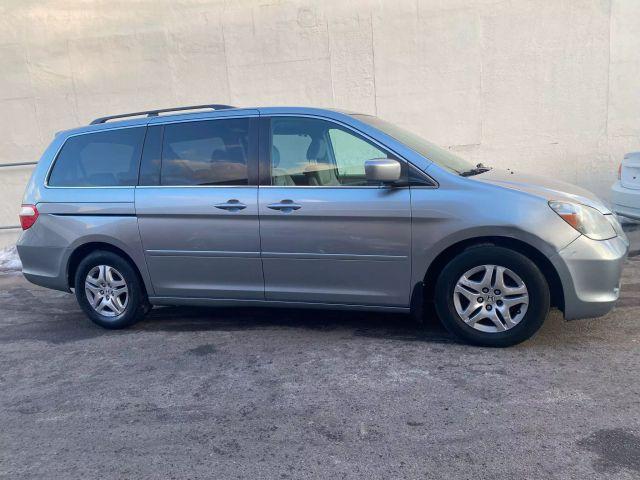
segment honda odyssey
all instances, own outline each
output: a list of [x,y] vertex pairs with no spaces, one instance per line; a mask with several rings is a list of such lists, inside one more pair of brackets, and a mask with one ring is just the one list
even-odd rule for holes
[[38,285],[74,293],[81,308],[92,321],[106,328],[124,328],[140,320],[155,305],[265,306],[352,309],[421,313],[423,303],[431,301],[448,331],[473,344],[504,347],[526,340],[540,328],[551,306],[559,308],[567,319],[602,316],[616,303],[628,242],[613,212],[590,192],[566,183],[473,164],[375,116],[312,108],[234,108],[220,104],[139,112],[99,118],[87,126],[58,133],[41,158],[27,186],[20,215],[23,232],[17,246],[26,279]]

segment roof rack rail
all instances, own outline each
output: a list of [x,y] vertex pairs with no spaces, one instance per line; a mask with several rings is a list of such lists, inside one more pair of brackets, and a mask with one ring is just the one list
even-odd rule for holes
[[148,117],[153,117],[157,116],[161,113],[181,111],[207,109],[217,110],[237,108],[233,106],[221,104],[210,104],[204,105],[187,106],[144,111],[100,117],[94,120],[90,123],[91,125],[104,123],[110,120],[145,115]]

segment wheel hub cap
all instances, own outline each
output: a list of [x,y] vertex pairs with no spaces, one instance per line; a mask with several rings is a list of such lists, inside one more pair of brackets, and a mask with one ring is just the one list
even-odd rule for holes
[[506,267],[494,265],[480,265],[469,270],[460,277],[455,286],[453,296],[454,306],[458,315],[463,322],[475,329],[483,332],[494,333],[508,330],[516,326],[525,315],[528,307],[529,299],[527,287],[519,276]]
[[125,311],[128,301],[128,287],[121,273],[113,267],[106,265],[99,265],[92,268],[87,275],[85,282],[85,292],[87,299],[94,310],[101,315],[108,317],[113,317],[121,315]]

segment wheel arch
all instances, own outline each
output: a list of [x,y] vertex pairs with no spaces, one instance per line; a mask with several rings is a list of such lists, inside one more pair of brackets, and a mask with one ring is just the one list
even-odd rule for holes
[[466,249],[483,245],[499,246],[513,250],[530,258],[540,269],[548,284],[551,298],[551,305],[558,308],[564,312],[564,293],[559,274],[548,257],[537,248],[526,242],[512,237],[494,236],[484,236],[462,240],[448,246],[437,255],[429,265],[423,279],[423,293],[425,300],[432,300],[437,279],[444,266],[457,255]]
[[88,255],[96,251],[107,251],[115,254],[121,257],[131,265],[139,279],[141,286],[145,289],[145,293],[148,293],[147,286],[138,266],[131,256],[126,251],[111,243],[100,241],[91,241],[77,246],[73,250],[67,262],[66,276],[68,288],[72,288],[75,282],[75,277],[77,269],[81,261]]

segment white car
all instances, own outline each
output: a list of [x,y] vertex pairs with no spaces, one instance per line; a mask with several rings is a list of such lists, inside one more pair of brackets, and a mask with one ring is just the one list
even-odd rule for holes
[[612,205],[612,209],[619,215],[636,220],[640,220],[640,152],[633,152],[625,155],[624,159],[619,168],[618,179],[612,187],[611,199]]

